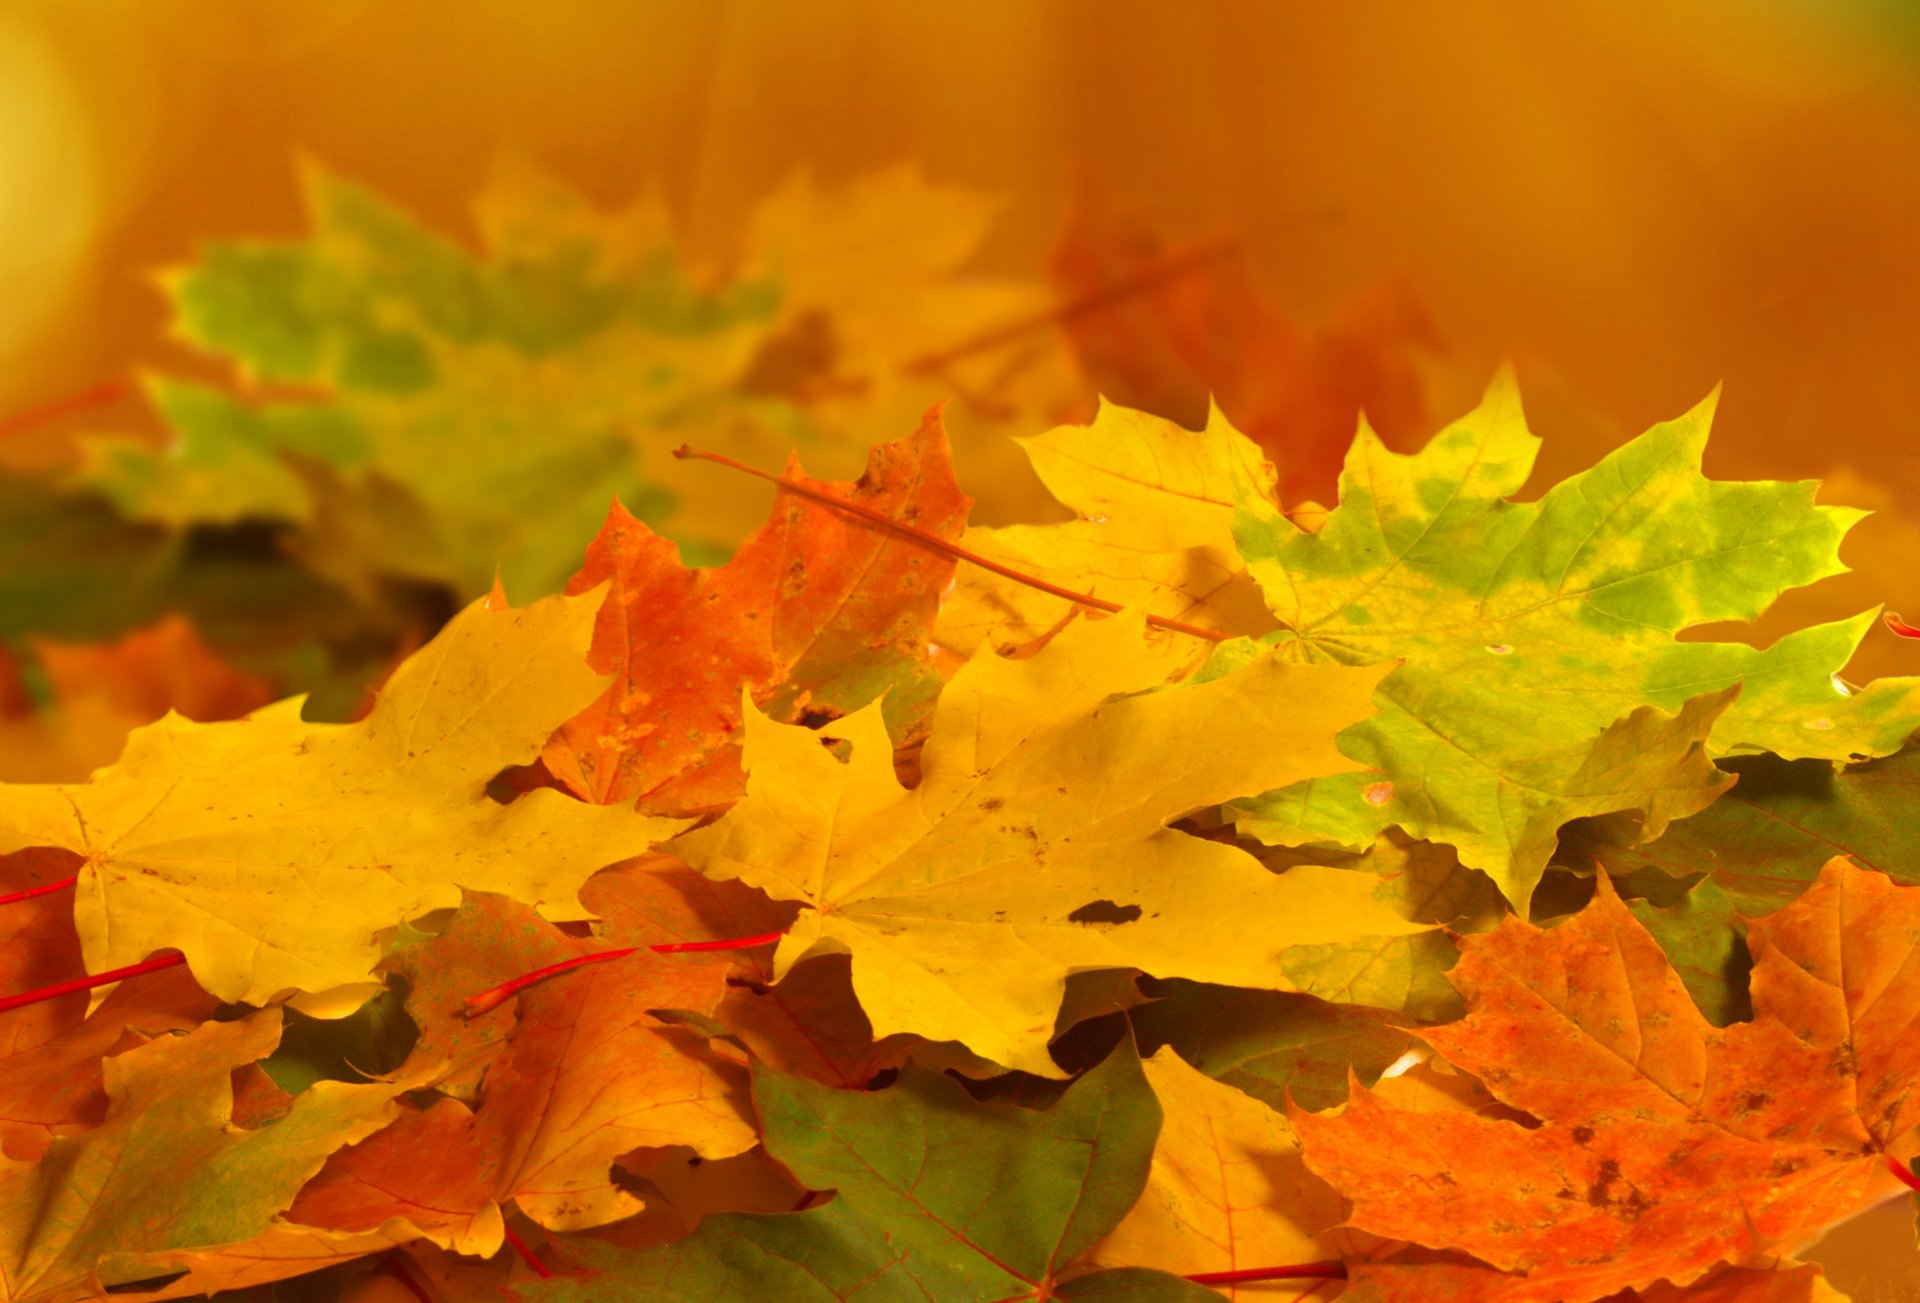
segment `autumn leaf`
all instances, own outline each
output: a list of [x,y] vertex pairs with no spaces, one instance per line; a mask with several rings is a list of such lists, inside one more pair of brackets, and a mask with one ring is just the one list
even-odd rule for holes
[[688,1239],[634,1255],[580,1241],[575,1247],[588,1276],[518,1288],[517,1297],[545,1303],[689,1300],[707,1303],[775,1297],[796,1302],[858,1298],[927,1297],[947,1303],[988,1303],[993,1300],[1099,1297],[1117,1275],[1140,1303],[1198,1303],[1218,1296],[1163,1272],[1084,1272],[1080,1258],[1116,1224],[1141,1193],[1161,1116],[1135,1055],[1124,1044],[1044,1112],[974,1102],[956,1081],[910,1066],[893,1086],[878,1092],[842,1091],[758,1069],[753,1093],[771,1155],[810,1188],[836,1192],[825,1205],[790,1215],[735,1214],[711,1217]]
[[1486,1083],[1499,1100],[1542,1121],[1538,1129],[1464,1113],[1406,1114],[1359,1086],[1339,1114],[1291,1113],[1311,1167],[1351,1200],[1350,1224],[1376,1234],[1470,1254],[1494,1268],[1465,1299],[1581,1302],[1661,1280],[1689,1286],[1719,1264],[1754,1265],[1898,1188],[1885,1164],[1920,1150],[1920,1122],[1905,1089],[1920,1068],[1910,1031],[1920,988],[1908,979],[1920,915],[1920,893],[1836,858],[1801,899],[1750,926],[1755,1020],[1717,1030],[1702,1018],[1658,947],[1605,882],[1587,909],[1550,931],[1513,919],[1489,936],[1467,938],[1452,978],[1470,1004],[1465,1021],[1419,1033],[1439,1052]]
[[266,680],[240,670],[210,650],[189,621],[177,614],[105,644],[76,644],[37,639],[33,643],[34,659],[53,699],[40,709],[21,699],[0,705],[0,782],[80,782],[94,769],[110,763],[120,754],[129,732],[174,710],[192,720],[209,721],[235,718],[271,701],[275,695]]
[[[1234,543],[1232,528],[1238,502],[1246,496],[1270,501],[1274,490],[1273,466],[1215,410],[1204,429],[1195,432],[1156,416],[1102,402],[1093,422],[1016,440],[1049,490],[1077,516],[1069,523],[969,529],[962,542],[968,549],[1028,576],[1232,636],[1267,632],[1273,623]],[[968,655],[987,642],[1006,650],[1033,641],[1057,626],[1069,609],[1062,600],[973,565],[959,567],[954,593],[942,604],[938,633],[943,644]],[[1175,664],[1194,664],[1210,650],[1198,640],[1174,640],[1161,648]]]
[[[1086,309],[1063,317],[1067,341],[1098,392],[1173,419],[1197,419],[1211,398],[1279,466],[1284,502],[1323,497],[1330,489],[1361,412],[1390,439],[1416,435],[1426,428],[1418,361],[1444,349],[1435,326],[1406,281],[1388,277],[1338,306],[1330,321],[1311,329],[1286,318],[1256,284],[1246,255],[1230,238],[1166,241],[1083,192],[1067,223],[1051,265],[1066,302],[1086,301]],[[1135,287],[1124,299],[1112,295],[1115,284]]]
[[[954,563],[907,540],[794,494],[782,494],[771,520],[750,536],[725,566],[695,571],[680,564],[677,550],[616,504],[567,591],[605,590],[588,662],[615,680],[598,702],[563,725],[542,753],[549,771],[582,798],[601,803],[634,802],[651,813],[680,813],[728,805],[745,791],[739,756],[743,685],[760,707],[785,723],[828,721],[886,694],[890,716],[902,726],[924,711],[939,682],[925,655],[939,594],[950,578]],[[958,535],[969,503],[956,484],[938,410],[929,412],[914,435],[873,449],[866,472],[855,485],[811,481],[790,466],[788,477],[945,539]]]
[[[409,1069],[442,1080],[437,1066],[456,1053],[465,1076],[481,1078],[471,1107],[450,1097],[414,1113],[334,1159],[294,1206],[290,1220],[335,1231],[368,1233],[402,1217],[443,1247],[491,1255],[502,1242],[499,1206],[511,1201],[539,1223],[558,1230],[600,1226],[642,1210],[611,1174],[616,1159],[639,1148],[685,1145],[712,1159],[742,1152],[756,1141],[744,1114],[745,1078],[692,1035],[653,1016],[656,1010],[712,1011],[722,998],[731,964],[728,954],[658,954],[646,946],[709,939],[699,916],[715,895],[747,896],[743,888],[713,885],[667,863],[621,865],[594,878],[582,899],[603,918],[601,937],[588,941],[565,937],[527,907],[495,895],[471,896],[440,937],[405,952],[408,971],[427,978],[422,1000],[409,1005],[423,1032]],[[457,973],[472,996],[533,971],[609,950],[639,949],[521,991],[508,1005],[466,1016],[446,1007],[436,994]]]
[[1701,810],[1730,784],[1707,758],[1746,750],[1833,760],[1895,751],[1920,719],[1912,680],[1885,680],[1846,698],[1830,682],[1874,615],[1798,631],[1761,652],[1739,643],[1674,642],[1681,629],[1718,620],[1752,620],[1783,590],[1837,572],[1836,545],[1858,512],[1813,505],[1811,484],[1710,482],[1699,471],[1713,402],[1648,432],[1530,504],[1505,500],[1525,482],[1539,441],[1525,428],[1512,378],[1500,377],[1479,409],[1442,431],[1418,454],[1392,454],[1364,427],[1347,459],[1340,504],[1316,533],[1306,533],[1252,499],[1236,530],[1241,548],[1286,631],[1275,637],[1284,659],[1359,664],[1405,659],[1379,690],[1380,712],[1343,737],[1344,752],[1374,770],[1272,793],[1245,805],[1241,828],[1271,843],[1367,845],[1387,826],[1458,847],[1463,863],[1486,871],[1516,905],[1525,905],[1568,819],[1635,809],[1650,839],[1673,819]]
[[247,1239],[265,1232],[330,1152],[376,1129],[393,1114],[393,1099],[411,1083],[356,1085],[322,1082],[295,1100],[285,1118],[251,1131],[232,1125],[230,1073],[270,1053],[279,1033],[279,1012],[270,1009],[236,1022],[206,1023],[184,1035],[166,1035],[106,1060],[104,1070],[109,1109],[100,1125],[77,1137],[55,1139],[39,1164],[0,1161],[0,1278],[7,1299],[58,1302],[96,1298],[98,1288],[152,1278],[154,1255]]
[[[779,287],[779,313],[741,381],[743,389],[800,403],[829,439],[864,440],[870,430],[903,427],[930,404],[952,398],[976,419],[1000,420],[1032,410],[1058,408],[1072,399],[1077,380],[1053,323],[1054,298],[1045,282],[984,274],[974,262],[1005,206],[1001,199],[930,180],[913,167],[899,165],[829,187],[802,173],[785,183],[752,211],[742,243],[740,275]],[[980,440],[982,482],[1003,498],[1007,489],[995,481],[992,453]]]
[[[577,218],[578,202],[522,177],[540,196],[517,204],[496,197],[480,205],[487,250],[479,257],[360,188],[317,172],[308,177],[314,229],[309,240],[215,244],[170,280],[181,334],[234,360],[250,379],[282,387],[274,397],[248,402],[175,381],[158,390],[178,442],[166,453],[126,440],[93,440],[84,477],[130,518],[176,525],[252,518],[302,524],[308,562],[352,587],[381,572],[449,583],[467,596],[483,592],[498,566],[516,590],[552,591],[570,568],[570,552],[616,495],[662,520],[675,504],[660,487],[664,446],[645,454],[631,431],[703,417],[711,431],[763,426],[741,450],[763,454],[785,444],[793,417],[726,391],[770,322],[779,292],[762,280],[703,287],[682,270],[662,208],[646,201],[598,228]],[[730,542],[717,512],[688,517],[703,540]]]
[[289,991],[320,993],[370,981],[381,952],[375,934],[430,911],[458,904],[460,886],[505,891],[558,919],[583,917],[577,889],[596,869],[644,850],[675,826],[616,807],[590,807],[555,792],[533,792],[506,806],[487,799],[486,784],[502,767],[531,760],[553,729],[598,694],[603,682],[583,661],[593,599],[555,597],[520,610],[478,601],[397,671],[369,718],[354,725],[307,724],[295,698],[229,723],[195,724],[173,715],[134,734],[122,759],[81,786],[0,788],[0,849],[59,847],[83,857],[74,909],[89,972],[123,967],[169,947],[181,951],[199,984],[223,1000],[263,1004]]
[[[1329,1233],[1341,1220],[1341,1201],[1332,1189],[1306,1169],[1287,1118],[1272,1107],[1191,1067],[1172,1051],[1163,1049],[1142,1064],[1165,1117],[1155,1147],[1145,1192],[1116,1228],[1092,1250],[1090,1261],[1110,1266],[1152,1267],[1178,1275],[1225,1272],[1336,1259],[1341,1251]],[[1298,1298],[1325,1285],[1322,1279],[1282,1283],[1221,1286],[1228,1299]]]
[[776,953],[776,977],[812,953],[851,953],[854,987],[878,1037],[908,1030],[1029,1072],[1058,1075],[1046,1051],[1067,975],[1081,968],[1128,968],[1247,985],[1287,986],[1279,958],[1289,944],[1419,930],[1370,900],[1365,878],[1308,866],[1275,878],[1242,850],[1168,829],[1170,819],[1267,783],[1267,775],[1339,769],[1330,735],[1359,713],[1378,672],[1260,662],[1207,684],[1163,689],[1165,661],[1149,647],[1139,615],[1071,625],[1034,658],[1009,661],[984,648],[945,687],[915,789],[901,787],[879,709],[870,706],[833,724],[827,735],[852,743],[850,758],[839,761],[815,732],[746,714],[748,796],[712,826],[681,836],[670,848],[699,871],[807,905]]

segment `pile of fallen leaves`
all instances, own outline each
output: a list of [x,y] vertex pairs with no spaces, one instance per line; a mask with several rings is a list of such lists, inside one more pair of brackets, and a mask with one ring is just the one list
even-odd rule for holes
[[[1537,453],[1510,377],[1415,453],[1394,452],[1362,424],[1329,509],[1297,502],[1269,453],[1215,410],[1201,429],[1114,404],[1020,443],[1063,523],[972,527],[938,407],[844,482],[785,468],[772,514],[720,563],[689,566],[662,503],[615,504],[593,536],[573,519],[652,444],[528,439],[540,385],[597,382],[629,421],[697,438],[686,466],[737,488],[743,447],[700,432],[775,401],[820,422],[791,359],[721,393],[629,366],[638,330],[706,350],[757,311],[816,332],[738,276],[693,295],[637,236],[627,297],[542,296],[504,261],[264,245],[208,264],[193,319],[272,382],[327,382],[318,398],[162,387],[182,442],[99,441],[65,499],[17,492],[91,573],[22,563],[6,576],[7,609],[68,612],[136,591],[169,621],[97,648],[21,637],[0,724],[56,778],[74,717],[151,718],[88,780],[0,785],[0,1299],[25,1300],[571,1300],[1256,1300],[1789,1303],[1841,1297],[1793,1253],[1831,1224],[1920,1181],[1920,885],[1914,881],[1920,680],[1838,677],[1877,613],[1798,631],[1761,650],[1731,639],[1784,591],[1829,576],[1855,511],[1814,505],[1812,484],[1717,482],[1701,474],[1711,404],[1646,433],[1533,501],[1516,501]],[[295,659],[254,674],[209,652],[185,617],[261,618],[232,567],[270,568],[286,610],[324,590],[343,629],[396,664],[344,723],[272,694]],[[507,577],[396,652],[365,632],[383,584],[478,584],[491,548]],[[335,216],[361,240],[416,237],[344,190]],[[214,529],[273,529],[277,552],[209,549]],[[503,220],[498,230],[579,271],[567,244]]]

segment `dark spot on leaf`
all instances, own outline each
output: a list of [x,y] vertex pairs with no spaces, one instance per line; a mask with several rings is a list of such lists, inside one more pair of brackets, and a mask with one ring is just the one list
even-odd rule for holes
[[1744,1112],[1753,1112],[1765,1107],[1770,1102],[1771,1096],[1766,1090],[1754,1090],[1743,1093],[1737,1101],[1737,1107]]
[[990,813],[999,809],[1004,805],[1004,799],[996,797],[982,801],[979,807],[981,811]]
[[1068,921],[1084,924],[1118,924],[1136,921],[1142,916],[1143,910],[1139,905],[1121,906],[1110,900],[1103,899],[1087,903],[1068,914]]
[[1572,1129],[1572,1137],[1577,1144],[1584,1145],[1588,1143],[1593,1139],[1595,1132],[1591,1127],[1581,1125]]
[[818,729],[840,717],[838,713],[827,709],[819,708],[812,708],[803,712],[800,717],[799,722],[802,726],[811,729]]

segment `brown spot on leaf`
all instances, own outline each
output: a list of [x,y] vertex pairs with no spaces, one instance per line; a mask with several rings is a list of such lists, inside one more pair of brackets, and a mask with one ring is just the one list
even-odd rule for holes
[[1113,925],[1136,921],[1142,916],[1143,910],[1139,905],[1117,905],[1114,901],[1102,899],[1088,903],[1072,911],[1068,916],[1069,921],[1088,925],[1101,924]]

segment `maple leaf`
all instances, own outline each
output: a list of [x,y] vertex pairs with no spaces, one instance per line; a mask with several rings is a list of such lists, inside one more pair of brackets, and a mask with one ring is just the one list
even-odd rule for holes
[[[567,591],[606,590],[588,659],[594,670],[617,676],[600,700],[560,728],[543,753],[548,770],[582,798],[602,803],[638,801],[650,813],[678,813],[730,804],[745,790],[738,757],[743,684],[761,707],[786,723],[836,718],[886,693],[890,715],[902,723],[925,705],[940,683],[925,656],[939,594],[952,575],[953,563],[915,544],[795,494],[783,494],[769,520],[721,568],[693,570],[680,565],[676,548],[616,505]],[[787,477],[940,537],[955,536],[969,504],[954,481],[944,428],[936,408],[910,438],[875,447],[857,484],[810,481],[791,465]]]
[[[132,728],[152,722],[172,710],[197,721],[232,719],[269,702],[274,695],[265,679],[238,670],[208,648],[188,620],[177,613],[107,644],[72,644],[35,639],[32,648],[53,700],[39,710],[22,695],[0,705],[0,782],[75,782],[118,757]],[[0,675],[14,669],[0,652]]]
[[282,1119],[252,1131],[233,1124],[230,1075],[271,1051],[279,1035],[280,1011],[266,1010],[234,1022],[204,1024],[183,1035],[162,1036],[104,1061],[107,1118],[82,1136],[55,1138],[41,1161],[33,1166],[0,1159],[0,1290],[6,1299],[53,1303],[96,1298],[99,1286],[151,1279],[154,1255],[247,1239],[264,1233],[333,1150],[377,1129],[393,1115],[395,1097],[416,1083],[405,1081],[364,1085],[324,1082],[299,1096]]
[[1141,1194],[1161,1115],[1135,1056],[1124,1044],[1044,1112],[978,1103],[953,1079],[909,1065],[894,1085],[878,1092],[843,1091],[756,1068],[753,1090],[770,1154],[808,1188],[835,1191],[834,1200],[799,1215],[732,1214],[707,1218],[689,1238],[635,1255],[583,1241],[571,1246],[591,1275],[517,1288],[518,1297],[543,1303],[695,1300],[704,1303],[777,1297],[794,1303],[861,1298],[938,1298],[944,1303],[1112,1297],[1110,1290],[1141,1303],[1196,1303],[1219,1296],[1163,1272],[1086,1270],[1080,1258],[1117,1223]]
[[1287,985],[1278,959],[1289,944],[1419,930],[1368,898],[1371,884],[1358,875],[1306,866],[1276,878],[1242,850],[1168,829],[1167,821],[1264,784],[1269,773],[1319,774],[1340,767],[1330,735],[1360,712],[1379,671],[1257,662],[1209,683],[1164,689],[1165,660],[1148,646],[1140,615],[1073,623],[1036,656],[1015,662],[983,649],[948,683],[934,717],[917,788],[902,788],[879,709],[871,706],[832,724],[830,735],[852,745],[843,763],[810,731],[746,713],[748,796],[713,825],[682,836],[670,848],[697,870],[807,905],[776,951],[776,977],[816,951],[852,954],[854,987],[878,1037],[907,1030],[1031,1073],[1058,1075],[1046,1051],[1067,975],[1083,968],[1134,968],[1245,985]]
[[[1144,1071],[1165,1116],[1155,1147],[1147,1185],[1138,1202],[1090,1255],[1089,1261],[1109,1266],[1145,1266],[1183,1276],[1338,1258],[1340,1250],[1327,1233],[1341,1221],[1341,1199],[1303,1165],[1299,1145],[1282,1112],[1201,1072],[1167,1049],[1144,1061]],[[1221,1287],[1232,1300],[1297,1297],[1326,1283],[1307,1279],[1288,1288],[1276,1282]]]
[[[467,1080],[481,1070],[473,1108],[452,1098],[407,1116],[358,1146],[338,1154],[288,1213],[291,1221],[339,1232],[369,1233],[401,1217],[445,1247],[490,1255],[502,1242],[499,1206],[511,1200],[542,1225],[567,1230],[600,1225],[640,1212],[641,1202],[613,1181],[613,1161],[645,1146],[688,1145],[710,1159],[737,1153],[754,1144],[738,1069],[711,1054],[697,1036],[653,1018],[655,1009],[712,1011],[723,995],[731,961],[725,954],[655,954],[645,946],[706,939],[716,895],[737,908],[748,893],[738,887],[720,888],[664,860],[623,866],[595,876],[582,898],[603,919],[602,936],[590,941],[569,938],[546,926],[532,910],[496,895],[472,896],[438,938],[403,952],[407,970],[427,979],[408,1006],[423,1030],[411,1067],[444,1085],[439,1065],[458,1053]],[[518,993],[516,1011],[505,1007],[462,1017],[438,998],[453,974],[470,996],[530,971],[616,948],[640,949]]]
[[[971,265],[1005,204],[1000,199],[928,180],[907,164],[825,187],[801,173],[755,207],[742,242],[741,275],[779,286],[779,315],[742,379],[742,388],[803,403],[813,423],[844,439],[910,422],[931,403],[953,397],[984,418],[1001,420],[1019,411],[1064,405],[1077,388],[1068,360],[1051,326],[1052,301],[1045,284],[986,275]],[[997,486],[991,450],[982,448],[981,483]]]
[[1386,278],[1343,304],[1323,327],[1309,330],[1285,318],[1256,285],[1244,255],[1227,239],[1163,241],[1130,218],[1103,208],[1084,190],[1070,216],[1053,260],[1054,278],[1071,300],[1141,279],[1133,294],[1116,301],[1109,291],[1091,310],[1066,315],[1061,323],[1069,344],[1098,391],[1172,418],[1196,418],[1211,397],[1279,465],[1286,502],[1322,496],[1329,490],[1360,413],[1390,437],[1413,435],[1424,428],[1425,411],[1416,359],[1443,349],[1437,330],[1405,281]]
[[[977,554],[1049,583],[1231,635],[1263,633],[1273,625],[1233,540],[1236,506],[1243,497],[1272,498],[1274,471],[1258,449],[1214,410],[1204,430],[1190,431],[1160,417],[1102,402],[1091,424],[1060,426],[1038,437],[1015,439],[1048,489],[1077,515],[1070,523],[968,529],[962,543]],[[941,643],[968,655],[987,642],[1008,649],[1032,641],[1058,625],[1067,611],[1060,599],[975,566],[963,565],[939,614]],[[1165,653],[1184,665],[1205,656],[1206,645],[1191,639],[1165,643]]]
[[1907,1086],[1920,1072],[1920,1053],[1908,1031],[1920,1005],[1920,986],[1909,980],[1920,923],[1920,892],[1835,859],[1801,899],[1750,926],[1755,1020],[1716,1030],[1701,1016],[1662,953],[1603,878],[1589,907],[1550,931],[1511,919],[1490,935],[1464,939],[1462,963],[1450,975],[1470,1004],[1465,1021],[1418,1033],[1453,1063],[1477,1075],[1500,1100],[1541,1120],[1538,1129],[1464,1113],[1405,1114],[1358,1086],[1340,1115],[1291,1112],[1311,1167],[1352,1201],[1351,1224],[1369,1232],[1470,1254],[1493,1267],[1472,1299],[1583,1301],[1665,1280],[1688,1286],[1720,1263],[1753,1264],[1897,1188],[1885,1164],[1920,1150],[1920,1117]]
[[473,604],[397,671],[367,720],[350,726],[306,723],[294,698],[233,723],[194,724],[174,715],[134,733],[123,758],[82,785],[0,787],[0,851],[57,846],[84,857],[73,910],[90,972],[123,967],[169,947],[181,951],[199,984],[220,999],[263,1004],[288,991],[318,993],[368,982],[380,953],[375,934],[430,911],[458,904],[460,886],[505,891],[558,919],[581,918],[578,887],[600,867],[637,853],[676,826],[617,807],[591,807],[556,792],[533,792],[506,806],[487,799],[486,783],[504,767],[530,760],[555,727],[598,694],[604,681],[583,662],[593,599],[555,597],[516,611],[491,598]]
[[1275,637],[1285,658],[1361,665],[1403,658],[1376,698],[1381,711],[1343,736],[1343,752],[1376,770],[1282,790],[1243,805],[1242,829],[1270,842],[1365,845],[1389,825],[1458,847],[1463,863],[1486,871],[1516,905],[1525,905],[1566,820],[1629,809],[1643,812],[1645,836],[1707,805],[1731,783],[1707,757],[1747,750],[1835,760],[1896,750],[1920,718],[1914,680],[1880,681],[1854,697],[1837,697],[1831,681],[1873,615],[1791,633],[1762,652],[1738,643],[1674,642],[1673,634],[1702,622],[1755,619],[1780,591],[1837,572],[1836,544],[1859,512],[1813,505],[1811,484],[1713,483],[1699,473],[1713,402],[1640,436],[1531,504],[1503,500],[1526,480],[1539,441],[1525,429],[1512,377],[1502,374],[1479,407],[1411,455],[1392,454],[1363,426],[1346,462],[1340,503],[1317,532],[1308,534],[1251,498],[1236,530],[1242,551],[1286,629]]
[[[360,188],[316,172],[308,177],[314,229],[309,240],[218,244],[170,280],[181,332],[192,342],[228,355],[250,376],[281,388],[249,403],[176,381],[159,387],[158,398],[177,435],[173,449],[156,450],[121,439],[92,441],[83,478],[132,519],[175,524],[262,518],[302,525],[307,563],[355,588],[384,573],[449,583],[467,595],[484,591],[498,566],[513,588],[551,591],[569,570],[572,540],[586,536],[614,494],[659,520],[673,512],[674,498],[659,488],[660,446],[649,457],[634,433],[695,419],[751,456],[783,444],[796,423],[783,404],[729,390],[773,315],[778,290],[757,279],[704,287],[683,271],[663,209],[650,200],[601,225],[580,220],[578,201],[518,176],[504,185],[537,190],[520,203],[495,193],[479,207],[486,252],[480,258]],[[725,500],[692,501],[685,521],[709,544],[731,543]]]

